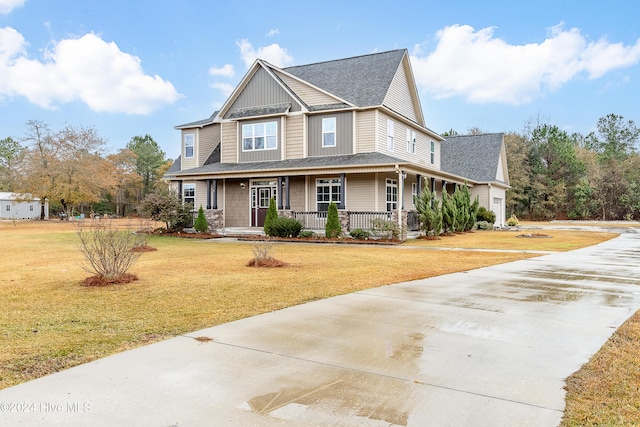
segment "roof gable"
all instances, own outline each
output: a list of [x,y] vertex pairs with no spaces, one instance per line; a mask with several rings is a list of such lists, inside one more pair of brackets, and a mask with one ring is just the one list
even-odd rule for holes
[[501,182],[509,184],[506,162],[506,153],[503,140],[504,134],[500,133],[486,134],[449,137],[442,143],[441,166],[443,171],[464,177],[477,182]]

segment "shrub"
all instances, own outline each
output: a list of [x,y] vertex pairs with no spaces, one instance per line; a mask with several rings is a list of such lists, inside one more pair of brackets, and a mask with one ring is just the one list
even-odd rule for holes
[[371,233],[369,231],[358,228],[356,229],[350,230],[349,234],[355,239],[358,240],[366,240],[370,237]]
[[415,205],[420,218],[420,226],[422,231],[428,236],[440,236],[442,229],[442,210],[440,207],[439,202],[436,198],[434,193],[425,188],[419,195],[415,196]]
[[175,230],[180,231],[192,222],[192,213],[193,207],[192,203],[184,204],[176,192],[172,192],[167,189],[154,193],[147,194],[138,207],[138,212],[143,216],[158,221],[165,222],[167,230]]
[[302,224],[298,221],[292,218],[276,217],[270,224],[270,228],[271,236],[278,237],[286,238],[291,237],[298,237],[302,229]]
[[271,198],[267,212],[264,222],[264,231],[266,235],[270,236],[274,236],[273,231],[271,227],[272,226],[272,222],[278,218],[278,214],[276,206],[275,198]]
[[197,232],[202,233],[208,231],[209,226],[208,225],[207,220],[205,216],[204,211],[202,206],[200,206],[197,217],[194,224],[194,228]]
[[485,221],[491,225],[493,225],[494,224],[496,220],[496,216],[494,212],[486,209],[486,208],[482,206],[478,208],[477,216],[477,220],[480,221]]
[[328,238],[334,238],[339,237],[342,233],[342,231],[338,215],[337,207],[333,201],[328,205],[327,220],[325,227],[325,236]]
[[123,283],[132,280],[136,277],[127,273],[131,266],[137,261],[141,254],[133,250],[135,246],[141,242],[140,237],[128,230],[119,230],[106,221],[95,221],[88,227],[80,223],[76,232],[80,240],[79,248],[88,264],[81,266],[84,270],[95,275],[98,281],[92,283],[98,284]]
[[515,215],[516,214],[512,214],[510,218],[507,221],[507,225],[512,227],[515,226],[516,226],[520,223]]
[[311,238],[316,237],[316,233],[310,230],[304,230],[300,232],[299,237],[302,238]]
[[479,221],[476,223],[478,231],[479,230],[491,230],[493,227],[493,225],[486,221],[482,220],[483,221]]
[[254,258],[250,260],[247,264],[247,266],[252,267],[265,267],[269,268],[278,267],[283,267],[288,264],[276,259],[272,256],[273,250],[273,242],[266,240],[268,241],[259,242],[252,245],[252,250]]
[[382,239],[395,240],[399,240],[402,233],[402,229],[395,221],[376,218],[376,219],[371,220],[372,227],[371,232],[374,237]]

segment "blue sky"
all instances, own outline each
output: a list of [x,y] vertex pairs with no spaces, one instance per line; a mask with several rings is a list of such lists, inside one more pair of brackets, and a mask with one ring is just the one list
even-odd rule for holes
[[124,147],[132,136],[150,134],[171,159],[179,154],[180,137],[173,126],[205,118],[223,104],[231,89],[240,81],[257,56],[279,66],[298,65],[401,48],[408,48],[427,126],[440,133],[452,128],[463,134],[473,126],[488,132],[522,131],[528,121],[547,121],[571,132],[589,133],[603,115],[614,113],[640,123],[640,47],[639,3],[635,0],[591,1],[418,1],[392,2],[325,0],[321,2],[273,1],[65,0],[0,0],[0,138],[23,136],[27,120],[42,120],[56,130],[66,125],[95,127],[112,152]]

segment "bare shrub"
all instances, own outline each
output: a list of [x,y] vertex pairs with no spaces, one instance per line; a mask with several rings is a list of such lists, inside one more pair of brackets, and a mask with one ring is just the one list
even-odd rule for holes
[[267,240],[252,244],[252,250],[254,258],[250,260],[247,264],[247,266],[254,267],[282,267],[288,265],[285,262],[275,259],[272,255],[274,248],[274,242]]
[[87,225],[83,222],[78,223],[77,232],[80,241],[79,248],[87,262],[82,268],[107,284],[116,283],[122,283],[124,279],[128,278],[125,282],[132,281],[135,276],[126,273],[142,254],[133,250],[136,244],[140,245],[140,234],[135,234],[128,230],[119,230],[112,225],[110,221],[94,221]]

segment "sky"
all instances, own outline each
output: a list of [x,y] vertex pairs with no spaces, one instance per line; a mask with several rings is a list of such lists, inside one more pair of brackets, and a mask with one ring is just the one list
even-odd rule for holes
[[473,127],[486,132],[522,132],[528,123],[547,122],[567,131],[585,134],[595,130],[598,118],[613,113],[640,124],[640,2],[632,0],[591,1],[548,0],[530,1],[405,1],[393,2],[334,0],[311,2],[295,1],[139,0],[0,0],[0,138],[12,137],[17,140],[25,135],[28,120],[40,120],[56,131],[68,125],[76,127],[94,127],[106,141],[106,152],[116,152],[137,135],[150,134],[169,158],[176,158],[180,151],[180,134],[173,126],[206,118],[219,109],[258,57],[282,68],[403,48],[408,50],[427,126],[440,134],[451,129],[463,134]]

